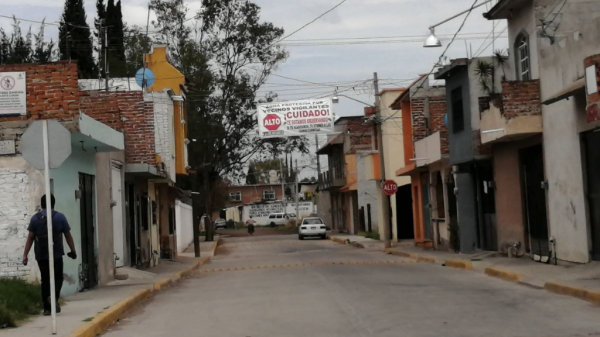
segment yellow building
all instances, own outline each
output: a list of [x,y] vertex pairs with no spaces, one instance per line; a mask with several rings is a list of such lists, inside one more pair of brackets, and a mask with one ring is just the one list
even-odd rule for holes
[[188,133],[187,124],[187,109],[185,91],[186,78],[183,74],[169,62],[167,47],[166,45],[154,45],[150,53],[145,56],[146,65],[154,74],[155,78],[155,82],[148,90],[151,92],[160,92],[166,90],[171,91],[174,95],[172,97],[174,108],[173,114],[174,118],[173,124],[175,137],[175,152],[176,174],[188,175],[188,164],[187,137]]

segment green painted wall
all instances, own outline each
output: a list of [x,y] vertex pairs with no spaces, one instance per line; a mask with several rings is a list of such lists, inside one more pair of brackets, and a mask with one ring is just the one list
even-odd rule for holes
[[[92,175],[96,175],[95,162],[95,152],[93,148],[83,150],[80,144],[74,145],[72,154],[63,164],[60,168],[51,170],[51,177],[53,180],[54,193],[56,200],[56,204],[55,209],[65,215],[71,227],[71,232],[75,242],[75,246],[77,250],[78,257],[75,261],[64,255],[64,282],[61,295],[65,296],[74,294],[78,292],[80,288],[79,279],[79,266],[81,263],[81,235],[80,204],[79,200],[75,198],[75,191],[79,190],[79,173],[83,173]],[[64,241],[65,253],[69,251],[68,245]]]

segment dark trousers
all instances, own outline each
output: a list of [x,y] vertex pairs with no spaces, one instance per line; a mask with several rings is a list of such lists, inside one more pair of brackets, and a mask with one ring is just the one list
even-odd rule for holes
[[[42,302],[44,306],[44,310],[51,311],[50,292],[50,273],[49,260],[37,260],[37,261],[41,275],[41,290]],[[55,288],[56,300],[58,301],[60,295],[63,282],[63,262],[62,258],[55,258],[54,262],[55,284]]]

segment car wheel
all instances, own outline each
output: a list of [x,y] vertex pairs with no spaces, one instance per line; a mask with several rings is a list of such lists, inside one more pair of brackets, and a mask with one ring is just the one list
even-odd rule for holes
[[298,236],[299,240],[304,240],[304,235],[303,237],[300,233]]
[[322,234],[321,237],[322,240],[326,240],[327,238],[327,234]]

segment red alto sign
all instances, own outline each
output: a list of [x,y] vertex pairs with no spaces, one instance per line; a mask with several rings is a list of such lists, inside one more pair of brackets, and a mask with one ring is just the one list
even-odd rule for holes
[[270,131],[274,131],[278,129],[281,125],[281,118],[278,116],[274,114],[270,114],[265,117],[263,122],[266,129]]
[[389,180],[385,182],[382,187],[385,194],[389,196],[395,195],[398,189],[398,186],[395,181]]

